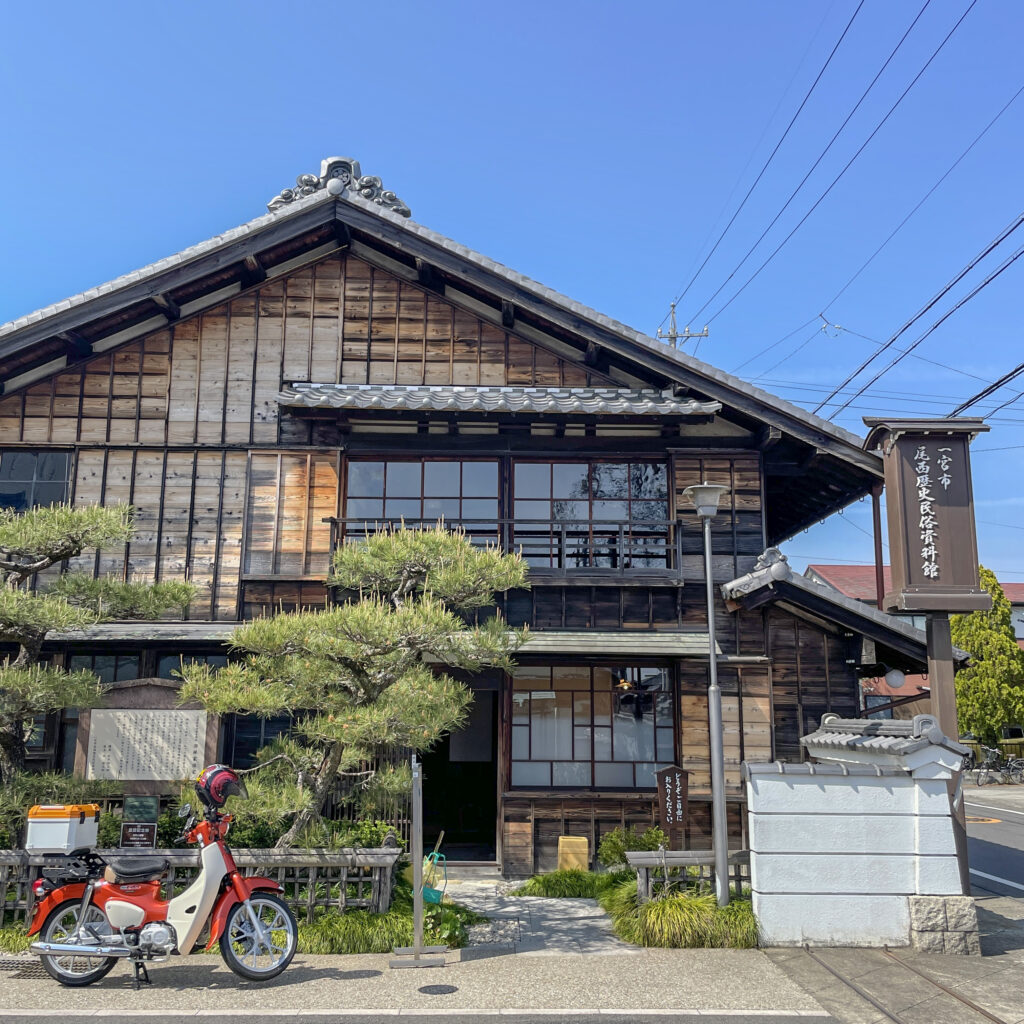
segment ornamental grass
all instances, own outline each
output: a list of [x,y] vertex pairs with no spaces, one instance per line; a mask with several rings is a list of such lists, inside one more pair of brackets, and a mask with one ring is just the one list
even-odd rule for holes
[[645,902],[638,902],[635,878],[615,883],[599,896],[599,901],[611,918],[615,933],[624,941],[643,946],[670,948],[754,948],[758,942],[758,929],[749,898],[734,897],[727,907],[719,908],[714,894],[687,889],[671,890]]

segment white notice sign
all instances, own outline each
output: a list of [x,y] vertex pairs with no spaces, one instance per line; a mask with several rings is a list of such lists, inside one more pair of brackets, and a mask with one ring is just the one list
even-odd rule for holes
[[86,775],[90,779],[111,779],[123,781],[173,781],[197,776],[204,766],[207,712],[192,710],[118,710],[94,709],[91,713]]

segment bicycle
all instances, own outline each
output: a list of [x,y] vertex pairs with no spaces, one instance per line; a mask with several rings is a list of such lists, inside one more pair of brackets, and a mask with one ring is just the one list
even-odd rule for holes
[[982,761],[975,769],[975,783],[980,787],[990,782],[1009,783],[1019,784],[1024,782],[1024,758],[1005,759],[1001,751],[982,745],[982,749],[984,756]]

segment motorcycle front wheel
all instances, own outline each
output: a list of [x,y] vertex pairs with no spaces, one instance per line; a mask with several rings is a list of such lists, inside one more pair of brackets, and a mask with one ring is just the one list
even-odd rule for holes
[[[92,984],[107,975],[117,962],[117,957],[101,957],[82,955],[51,955],[41,955],[43,967],[52,977],[65,986],[76,987]],[[74,931],[81,905],[81,900],[67,900],[55,907],[48,916],[40,933],[39,941],[57,943],[67,942]],[[110,941],[112,930],[104,912],[98,907],[91,904],[88,909],[83,928],[90,927],[106,941]],[[88,949],[87,945],[83,943],[83,950]]]
[[220,940],[220,952],[227,966],[235,973],[249,980],[262,981],[271,979],[282,973],[292,960],[297,946],[297,925],[291,910],[281,898],[271,893],[257,892],[250,897],[248,904],[236,903],[229,912],[224,932]]

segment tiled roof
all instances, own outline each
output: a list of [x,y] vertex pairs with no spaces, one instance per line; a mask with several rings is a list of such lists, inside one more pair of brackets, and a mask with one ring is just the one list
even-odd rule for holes
[[[874,602],[877,596],[874,565],[808,564],[807,571],[812,572],[823,582],[833,587],[846,596],[857,600]],[[891,590],[891,570],[887,564],[883,569],[885,591]]]
[[[881,627],[885,632],[911,642],[924,654],[927,644],[925,632],[906,620],[879,610],[874,605],[852,598],[832,587],[792,571],[786,558],[776,548],[769,548],[759,559],[753,571],[721,586],[722,597],[727,601],[739,600],[746,596],[766,588],[774,590],[791,588],[788,599],[799,600],[800,593],[828,602],[836,608],[852,614],[860,620],[864,629]],[[968,661],[970,654],[954,647],[954,659],[959,662]]]
[[584,320],[597,325],[656,355],[676,363],[680,369],[738,392],[798,422],[822,443],[833,441],[849,447],[844,457],[881,475],[881,460],[876,454],[863,452],[861,437],[800,407],[611,318],[430,229],[371,202],[350,191],[337,199],[324,189],[147,266],[21,317],[0,326],[0,339],[16,334],[23,329],[67,311],[85,306],[91,301],[143,281],[150,281],[168,270],[189,263],[232,243],[256,235],[281,221],[299,217],[318,206],[337,203],[367,212],[399,229],[503,279],[526,293],[553,304]]
[[[856,600],[875,602],[876,598],[875,567],[870,565],[824,564],[807,564],[807,574],[813,573],[817,578],[836,589],[841,593]],[[1024,604],[1024,583],[1000,583],[1004,594],[1011,604]],[[889,592],[892,587],[891,570],[889,565],[883,565],[885,591]]]
[[291,407],[349,410],[400,410],[454,412],[513,412],[620,415],[700,416],[712,415],[721,410],[721,403],[679,398],[670,390],[614,388],[474,387],[446,386],[395,386],[299,383],[286,386],[278,396],[280,404]]
[[938,726],[936,719],[929,715],[919,715],[910,720],[842,719],[832,715],[825,715],[818,730],[801,738],[800,743],[812,754],[826,750],[855,750],[896,755],[905,755],[932,745],[944,747],[956,753],[967,755],[969,749],[946,737]]

